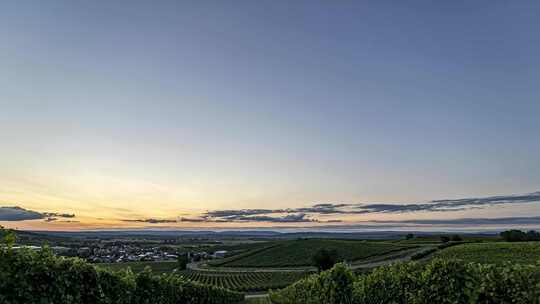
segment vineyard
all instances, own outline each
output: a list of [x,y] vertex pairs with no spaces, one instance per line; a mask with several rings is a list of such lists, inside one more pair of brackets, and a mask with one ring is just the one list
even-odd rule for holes
[[436,256],[444,259],[455,258],[470,262],[473,262],[489,264],[503,264],[504,262],[508,262],[526,264],[534,264],[540,261],[540,242],[515,242],[511,243],[507,242],[496,242],[491,243],[478,243],[464,244],[457,246],[447,248],[439,252]]
[[310,272],[233,272],[193,271],[188,270],[181,273],[184,278],[188,280],[204,284],[222,287],[232,290],[244,292],[247,291],[266,291],[270,289],[277,289],[285,287],[310,275]]
[[255,249],[248,252],[218,261],[212,263],[213,266],[227,267],[279,267],[302,266],[308,266],[312,263],[311,258],[314,252],[323,248],[336,251],[338,255],[338,260],[349,261],[355,261],[371,257],[408,249],[417,247],[414,245],[409,245],[395,244],[387,242],[354,241],[348,240],[308,239],[306,240],[299,240],[276,242],[270,246]]

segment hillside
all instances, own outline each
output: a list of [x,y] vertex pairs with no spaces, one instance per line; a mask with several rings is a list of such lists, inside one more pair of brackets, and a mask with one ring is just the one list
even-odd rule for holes
[[496,242],[491,243],[478,243],[464,244],[447,248],[436,254],[436,257],[447,259],[452,258],[460,259],[468,262],[472,262],[490,264],[501,264],[508,262],[522,264],[534,264],[540,261],[540,242]]
[[381,255],[392,252],[413,248],[415,246],[409,245],[394,244],[385,242],[358,241],[348,240],[308,239],[306,240],[295,240],[289,241],[273,242],[270,246],[258,248],[223,260],[213,262],[212,266],[231,267],[274,267],[307,266],[312,264],[311,258],[315,252],[323,248],[337,251],[339,261],[355,261],[377,255]]

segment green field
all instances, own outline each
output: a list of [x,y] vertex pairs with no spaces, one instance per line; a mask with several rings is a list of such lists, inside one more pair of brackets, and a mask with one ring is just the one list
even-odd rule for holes
[[151,269],[153,273],[159,274],[172,272],[177,266],[177,261],[163,261],[161,262],[137,262],[115,263],[108,263],[94,264],[99,267],[107,268],[114,271],[123,270],[129,267],[135,273],[142,272],[147,266]]
[[354,241],[349,240],[308,239],[306,240],[298,240],[275,242],[269,246],[252,250],[242,254],[221,260],[212,262],[212,266],[229,267],[277,267],[306,266],[311,265],[311,258],[316,251],[323,248],[337,251],[339,260],[354,261],[364,259],[370,257],[403,250],[415,247],[410,245],[394,244],[387,242]]
[[310,275],[312,273],[306,272],[229,272],[207,271],[195,271],[187,270],[180,273],[186,279],[200,283],[223,287],[232,290],[244,292],[249,291],[266,291],[270,289],[276,289],[283,288],[293,283]]
[[490,264],[500,264],[507,262],[526,264],[534,264],[538,261],[540,261],[540,242],[496,242],[491,243],[473,243],[460,245],[444,249],[435,255],[435,257],[450,258],[454,258],[461,259],[465,261]]

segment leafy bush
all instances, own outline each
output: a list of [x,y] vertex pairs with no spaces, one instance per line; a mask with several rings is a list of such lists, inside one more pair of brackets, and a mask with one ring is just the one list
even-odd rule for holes
[[24,304],[28,303],[51,304],[169,304],[177,303],[207,304],[237,303],[243,300],[243,294],[216,287],[202,285],[187,281],[178,276],[170,275],[155,276],[148,270],[138,275],[134,275],[131,271],[115,272],[97,268],[79,259],[57,257],[51,251],[46,249],[36,252],[25,250],[14,251],[4,247],[0,249],[0,304]]
[[353,293],[354,303],[365,304],[392,303],[397,304],[408,303],[407,300],[412,292],[414,292],[418,286],[417,278],[421,272],[421,267],[416,263],[409,263],[405,264],[396,264],[392,266],[379,267],[370,273],[360,277],[354,284]]
[[[449,260],[435,259],[425,266],[414,262],[396,264],[378,268],[369,273],[356,277],[346,275],[349,271],[339,264],[331,270],[298,282],[280,291],[271,293],[270,299],[276,304],[309,303],[315,303],[394,304],[474,303],[487,304],[511,303],[524,304],[540,304],[540,265],[521,265],[507,264],[500,266],[468,263],[458,260]],[[344,285],[347,281],[352,285],[352,290]],[[343,297],[329,296],[342,293]],[[343,274],[347,279],[339,279]]]
[[355,278],[351,271],[344,265],[340,263],[334,266],[331,270],[325,271],[317,275],[313,275],[290,286],[280,291],[270,293],[270,298],[273,303],[286,304],[314,304],[323,303],[328,304],[353,303],[352,295],[353,283]]
[[[475,303],[485,304],[512,303],[523,304],[540,302],[540,271],[539,267],[529,265],[511,264],[507,264],[502,267],[498,267],[494,265],[488,265],[477,264],[470,266],[475,269],[476,277],[476,294]],[[536,282],[536,287],[533,283]]]
[[427,265],[425,269],[419,277],[417,281],[417,288],[415,291],[412,303],[418,304],[447,303],[468,303],[470,288],[473,284],[473,279],[470,268],[465,264],[457,260],[446,260],[436,259]]

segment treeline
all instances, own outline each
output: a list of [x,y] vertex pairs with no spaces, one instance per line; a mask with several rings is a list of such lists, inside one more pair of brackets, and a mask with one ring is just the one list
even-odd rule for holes
[[194,304],[217,304],[240,303],[244,298],[243,294],[217,287],[202,285],[188,281],[173,274],[156,276],[148,270],[136,275],[130,271],[114,272],[97,268],[79,259],[58,257],[48,250],[34,252],[27,250],[20,250],[14,251],[5,246],[0,248],[0,304],[26,304],[30,303],[51,304],[177,304],[185,303]]
[[356,276],[342,264],[338,264],[329,270],[300,281],[282,290],[270,293],[271,303],[282,304],[313,304],[317,303],[334,304],[380,304],[384,303],[403,304],[420,304],[469,303],[490,304],[505,303],[528,304],[540,304],[540,265],[513,265],[509,264],[502,266],[474,264],[467,264],[458,260],[446,260],[436,259],[426,265],[413,262],[397,264],[378,268],[367,274]]
[[501,232],[500,235],[505,241],[512,242],[534,241],[540,241],[540,233],[533,230],[527,231],[529,232],[524,232],[520,230],[509,230],[507,231]]

